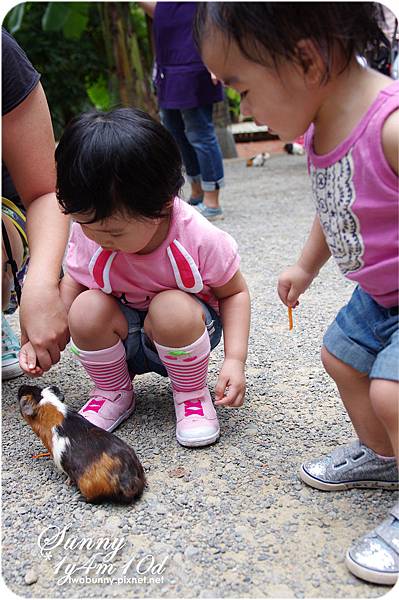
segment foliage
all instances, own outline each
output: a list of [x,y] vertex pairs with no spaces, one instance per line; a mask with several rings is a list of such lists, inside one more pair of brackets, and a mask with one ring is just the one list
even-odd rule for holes
[[[146,102],[150,111],[154,112],[154,101],[149,90],[152,65],[152,54],[145,15],[137,3],[59,2],[28,2],[15,6],[6,16],[4,24],[24,49],[33,64],[42,75],[42,83],[47,95],[56,136],[59,137],[66,124],[72,116],[94,107],[101,110],[106,110],[121,103],[121,89],[120,72],[115,64],[115,55],[120,54],[113,44],[111,27],[106,27],[104,21],[104,11],[115,7],[128,17],[124,19],[125,29],[131,28],[130,34],[135,44],[133,55],[136,59],[134,77],[141,77],[143,81],[136,81],[135,88],[140,93],[141,103]],[[127,23],[130,15],[131,24]]]
[[[49,4],[40,2],[28,2],[23,5],[25,10],[18,29],[12,28],[16,18],[11,12],[4,23],[24,50],[35,67],[42,75],[41,81],[46,93],[52,116],[56,137],[59,137],[67,122],[75,115],[96,106],[96,99],[100,97],[99,108],[108,108],[104,93],[99,95],[98,89],[108,78],[106,59],[98,15],[96,11],[90,11],[84,30],[78,39],[66,36],[51,30],[49,16],[47,12],[47,31],[43,31],[42,22]],[[70,24],[66,18],[64,25],[68,30]]]
[[228,87],[225,90],[225,94],[228,100],[229,105],[229,109],[230,115],[232,122],[238,122],[240,115],[240,94],[232,88]]

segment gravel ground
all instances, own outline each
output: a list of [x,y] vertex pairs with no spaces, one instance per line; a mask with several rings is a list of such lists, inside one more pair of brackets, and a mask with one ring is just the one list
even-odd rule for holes
[[[130,507],[86,504],[75,489],[67,486],[49,458],[34,460],[30,457],[44,448],[16,411],[16,393],[23,377],[3,385],[3,578],[12,591],[25,597],[251,598],[268,597],[374,598],[384,595],[389,588],[362,583],[345,569],[344,554],[351,541],[382,520],[396,498],[392,492],[374,491],[319,492],[299,483],[296,472],[300,461],[333,448],[353,437],[353,428],[341,405],[333,384],[320,366],[319,351],[324,330],[350,295],[353,286],[342,278],[333,263],[327,265],[294,313],[294,330],[289,333],[286,309],[280,304],[275,289],[277,276],[281,269],[295,260],[309,229],[313,213],[305,157],[273,156],[263,168],[246,169],[244,160],[226,161],[227,186],[223,192],[225,219],[220,226],[238,239],[242,258],[242,268],[252,292],[253,316],[247,372],[247,396],[244,408],[219,410],[222,436],[213,447],[189,450],[178,445],[174,437],[174,414],[169,381],[151,374],[139,377],[136,384],[138,404],[134,415],[118,429],[118,435],[133,445],[147,470],[148,486],[141,500]],[[58,385],[65,393],[67,404],[79,409],[91,386],[86,376],[67,351],[60,362],[40,383]],[[209,381],[213,387],[223,355],[220,347],[212,354]],[[120,577],[122,581],[97,580],[101,577]]]

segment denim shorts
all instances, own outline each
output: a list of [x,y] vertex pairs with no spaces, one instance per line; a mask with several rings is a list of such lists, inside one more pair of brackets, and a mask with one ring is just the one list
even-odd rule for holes
[[324,345],[329,352],[337,358],[360,372],[368,374],[370,379],[383,379],[395,381],[399,381],[399,324],[398,307],[386,309],[377,303],[358,286],[355,290],[348,304],[341,309],[325,334],[323,341]]
[[[128,323],[128,336],[123,342],[125,347],[129,372],[136,374],[142,374],[150,372],[154,372],[163,376],[168,376],[166,369],[160,359],[155,347],[144,331],[144,321],[148,311],[146,310],[136,310],[119,302],[119,306]],[[209,336],[212,349],[216,347],[220,341],[222,333],[222,326],[220,318],[214,309],[199,299],[195,298],[202,306],[205,319],[205,323]]]

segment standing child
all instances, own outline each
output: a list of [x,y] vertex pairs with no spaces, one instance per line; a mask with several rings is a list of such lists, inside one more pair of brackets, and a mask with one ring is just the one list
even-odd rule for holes
[[[360,65],[356,56],[381,41],[377,18],[381,7],[372,3],[240,3],[201,3],[197,16],[196,33],[204,61],[216,76],[241,93],[241,111],[267,125],[284,140],[291,140],[307,131],[308,160],[317,212],[310,235],[296,264],[288,268],[279,278],[278,294],[287,306],[295,307],[299,297],[309,286],[332,253],[345,276],[358,284],[348,305],[341,310],[325,335],[322,356],[324,366],[335,381],[359,439],[326,455],[302,464],[299,474],[306,483],[318,489],[337,490],[355,487],[397,488],[398,428],[399,356],[398,305],[398,159],[399,83]],[[376,583],[394,584],[399,575],[399,504],[396,504],[382,524],[356,542],[346,555],[347,566],[357,576]]]
[[[176,438],[184,446],[205,446],[219,438],[219,424],[207,384],[207,375],[210,350],[219,343],[223,327],[225,357],[216,388],[216,405],[239,407],[243,404],[245,389],[245,367],[249,329],[250,302],[246,284],[240,272],[237,246],[231,236],[213,226],[192,207],[180,200],[177,195],[183,182],[180,153],[172,137],[166,129],[145,113],[127,108],[104,113],[92,112],[73,119],[64,133],[56,150],[58,199],[66,214],[70,214],[74,220],[66,262],[67,272],[61,283],[61,292],[68,311],[73,351],[95,384],[89,400],[80,411],[89,421],[111,432],[133,412],[135,403],[132,380],[135,374],[154,372],[171,378],[177,421]],[[32,375],[40,374],[29,344],[21,350],[21,366]]]

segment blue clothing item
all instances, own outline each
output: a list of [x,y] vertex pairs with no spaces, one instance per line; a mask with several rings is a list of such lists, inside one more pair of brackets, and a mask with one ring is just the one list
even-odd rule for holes
[[177,109],[192,108],[221,101],[223,100],[223,89],[221,84],[214,85],[209,72],[203,63],[194,42],[192,32],[197,3],[193,2],[157,2],[153,22],[153,31],[156,60],[154,81],[160,108]]
[[385,308],[378,304],[365,292],[357,286],[348,304],[341,309],[325,334],[323,342],[327,350],[338,359],[360,372],[368,374],[370,379],[383,379],[395,381],[399,381],[399,307]]
[[196,181],[201,182],[201,186],[204,191],[211,191],[224,186],[224,173],[222,155],[215,132],[212,119],[213,105],[209,105],[186,110],[166,109],[161,110],[161,119],[164,126],[170,131],[177,143],[181,152],[187,175],[189,181]]
[[[119,301],[119,307],[126,318],[128,322],[128,336],[123,342],[126,352],[129,372],[133,374],[141,374],[150,372],[154,372],[162,376],[168,377],[166,369],[160,359],[155,347],[144,331],[144,321],[148,311],[136,310]],[[195,298],[202,306],[205,319],[205,324],[209,335],[211,346],[212,350],[219,344],[222,333],[222,326],[220,318],[214,309],[199,299]]]

